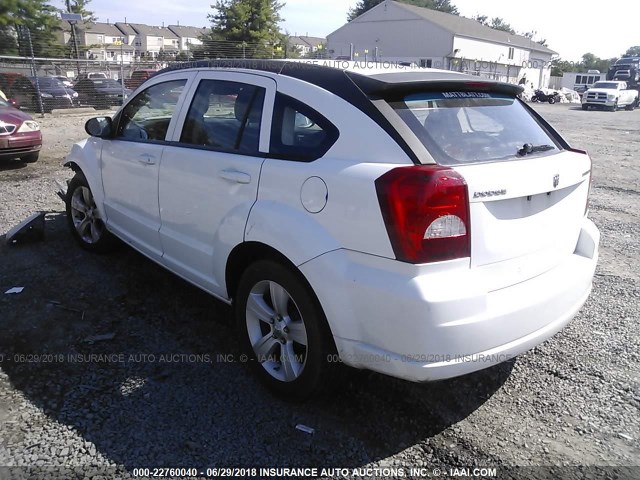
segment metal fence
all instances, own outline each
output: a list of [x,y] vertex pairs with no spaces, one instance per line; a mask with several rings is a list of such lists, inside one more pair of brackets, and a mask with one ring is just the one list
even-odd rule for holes
[[[239,58],[254,59],[315,58],[327,58],[326,51],[321,47],[313,51],[303,52],[297,48],[290,46],[216,40],[186,42],[179,48],[161,48],[156,51],[137,51],[132,45],[65,45],[58,49],[48,50],[37,44],[27,31],[20,36],[16,53],[0,47],[0,91],[17,107],[43,113],[55,108],[70,108],[82,106],[83,102],[73,100],[80,98],[74,90],[78,80],[94,76],[119,82],[122,86],[122,102],[126,97],[126,90],[137,87],[136,82],[132,82],[133,73],[140,70],[159,70],[178,63],[197,60]],[[50,91],[52,76],[63,82],[67,91]]]

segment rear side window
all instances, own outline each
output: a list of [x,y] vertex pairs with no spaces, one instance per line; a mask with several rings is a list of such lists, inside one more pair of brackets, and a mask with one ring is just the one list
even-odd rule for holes
[[258,153],[261,122],[265,92],[264,88],[242,83],[217,80],[202,80],[199,85],[186,118],[180,141],[182,143],[226,151],[250,154]]
[[559,146],[518,100],[513,97],[506,95],[481,92],[425,92],[408,95],[402,101],[388,102],[422,142],[439,164],[452,165],[512,160],[516,158],[524,158],[523,154],[525,145],[530,145],[528,155],[558,152]]
[[339,131],[333,124],[318,112],[306,105],[288,96],[278,93],[276,97],[272,127],[270,147],[270,155],[275,158],[299,161],[313,161],[323,156],[339,138]]

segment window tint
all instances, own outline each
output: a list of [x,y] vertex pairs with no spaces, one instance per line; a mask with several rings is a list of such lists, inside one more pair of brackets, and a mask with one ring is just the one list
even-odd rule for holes
[[481,92],[425,92],[408,95],[403,101],[390,102],[390,104],[432,154],[438,163],[448,165],[513,160],[521,157],[518,153],[526,143],[538,147],[537,154],[558,152],[558,147],[551,137],[517,99],[507,95]]
[[236,151],[244,153],[257,153],[259,148],[260,125],[261,121],[265,92],[263,88],[242,83],[216,80],[201,80],[189,110],[183,129],[180,141],[189,144],[230,151]]
[[335,126],[318,112],[286,95],[277,94],[272,127],[270,154],[275,157],[301,161],[312,161],[324,155],[339,137],[339,132]]
[[154,141],[164,141],[172,115],[176,107],[181,92],[186,84],[186,80],[177,80],[158,84],[148,88],[136,96],[125,108],[122,113],[116,137],[133,140]]

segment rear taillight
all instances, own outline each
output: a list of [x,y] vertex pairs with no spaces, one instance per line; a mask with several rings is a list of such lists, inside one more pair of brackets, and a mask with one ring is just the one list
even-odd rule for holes
[[468,188],[465,181],[458,173],[448,167],[426,166],[401,167],[391,170],[376,180],[375,184],[382,213],[394,252],[398,260],[411,263],[427,263],[470,257],[470,222]]
[[593,161],[589,155],[587,151],[571,148],[568,149],[568,150],[575,153],[586,155],[589,157],[589,170],[583,174],[585,175],[589,174],[589,183],[585,208],[584,214],[587,215],[589,207],[589,199],[593,181]]

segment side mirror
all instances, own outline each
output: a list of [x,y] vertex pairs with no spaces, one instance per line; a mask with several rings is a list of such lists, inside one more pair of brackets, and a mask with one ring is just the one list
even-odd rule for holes
[[109,117],[94,117],[87,121],[85,125],[85,131],[91,136],[101,138],[107,138],[111,136],[112,132],[112,119]]

